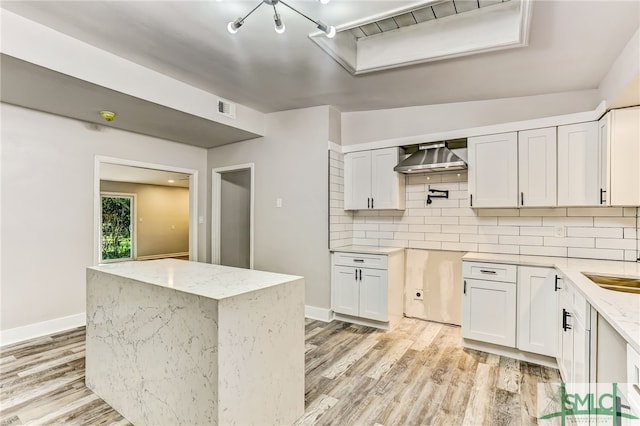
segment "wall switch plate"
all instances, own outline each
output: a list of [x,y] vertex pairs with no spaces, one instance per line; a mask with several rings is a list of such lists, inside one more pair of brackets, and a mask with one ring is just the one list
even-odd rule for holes
[[564,237],[565,235],[565,230],[564,226],[555,226],[554,229],[554,236],[557,237]]
[[421,289],[416,289],[414,293],[414,300],[423,300],[423,290]]

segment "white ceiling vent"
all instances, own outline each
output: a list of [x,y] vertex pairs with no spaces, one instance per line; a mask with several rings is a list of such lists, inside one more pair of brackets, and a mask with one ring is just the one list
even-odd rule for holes
[[332,40],[322,36],[321,32],[311,34],[310,38],[328,54],[354,75],[428,62],[504,49],[527,46],[528,40],[531,0],[423,0],[407,7],[391,10],[385,13],[365,18],[338,26],[336,35]]
[[229,118],[236,119],[236,104],[222,98],[218,98],[217,109],[218,113]]

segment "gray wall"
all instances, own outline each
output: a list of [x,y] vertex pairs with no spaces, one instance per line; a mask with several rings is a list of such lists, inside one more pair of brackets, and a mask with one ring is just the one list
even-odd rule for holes
[[221,177],[220,236],[220,263],[223,265],[244,268],[250,268],[250,208],[251,174],[249,169],[239,171],[222,173]]
[[[324,106],[276,113],[266,115],[266,137],[210,149],[208,153],[209,176],[212,168],[249,163],[255,163],[255,232],[254,265],[255,269],[300,275],[306,279],[306,305],[330,309],[330,255],[328,249],[328,168],[329,107]],[[276,208],[276,198],[283,198],[283,208]]]

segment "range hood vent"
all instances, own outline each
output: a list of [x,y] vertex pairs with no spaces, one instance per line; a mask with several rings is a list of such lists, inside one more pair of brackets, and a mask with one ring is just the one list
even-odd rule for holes
[[394,168],[394,171],[407,174],[417,173],[457,171],[467,169],[467,163],[449,149],[447,142],[441,142],[432,144],[420,145],[418,150],[402,161]]

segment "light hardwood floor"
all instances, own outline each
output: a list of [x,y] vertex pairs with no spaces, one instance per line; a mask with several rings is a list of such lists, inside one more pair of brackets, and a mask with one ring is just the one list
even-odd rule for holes
[[[535,424],[537,383],[560,382],[557,370],[471,350],[463,350],[460,345],[460,331],[458,327],[405,318],[395,330],[386,332],[336,321],[330,324],[307,320],[306,325],[306,412],[295,425],[524,425]],[[84,327],[2,348],[0,352],[0,421],[2,425],[63,423],[89,425],[113,424],[128,425],[127,421],[84,386]]]

